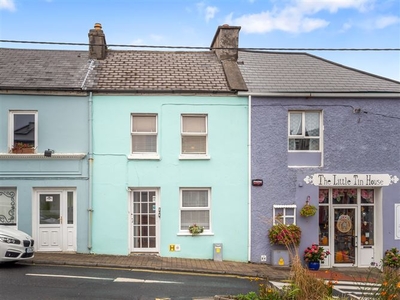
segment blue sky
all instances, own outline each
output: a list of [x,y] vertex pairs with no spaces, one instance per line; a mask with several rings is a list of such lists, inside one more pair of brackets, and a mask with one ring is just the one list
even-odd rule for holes
[[[0,0],[0,39],[47,42],[88,43],[88,31],[98,22],[102,24],[108,44],[123,45],[178,46],[206,47],[210,45],[218,26],[225,24],[241,26],[239,41],[239,47],[248,48],[400,48],[400,0],[210,0],[164,0]],[[381,76],[400,81],[400,51],[308,51],[303,51],[341,64]],[[75,49],[88,49],[84,46],[62,46],[8,43],[2,42],[0,47],[14,48]]]

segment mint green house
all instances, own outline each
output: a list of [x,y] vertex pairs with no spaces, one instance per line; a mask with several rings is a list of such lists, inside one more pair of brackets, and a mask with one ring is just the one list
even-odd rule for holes
[[[246,97],[237,97],[237,90],[247,90],[236,64],[237,52],[223,50],[194,52],[156,51],[116,51],[92,45],[106,40],[100,27],[90,31],[91,55],[97,58],[95,70],[97,81],[93,90],[93,112],[92,201],[93,205],[92,224],[92,252],[102,254],[154,253],[161,256],[241,261],[247,261],[249,256],[248,137],[248,101]],[[233,40],[237,44],[239,27],[220,26],[217,31],[211,47],[229,47]],[[195,224],[200,232],[193,234],[190,230]]]

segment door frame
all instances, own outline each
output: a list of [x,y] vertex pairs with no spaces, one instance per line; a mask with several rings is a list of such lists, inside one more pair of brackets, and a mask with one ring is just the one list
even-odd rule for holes
[[[34,240],[36,241],[35,246],[35,250],[39,252],[77,252],[77,193],[76,188],[64,188],[34,188],[32,195],[32,235]],[[60,194],[60,215],[63,221],[60,226],[61,238],[61,244],[59,248],[42,248],[39,243],[40,225],[40,196],[43,194]],[[68,192],[72,192],[73,210],[73,223],[68,225],[68,213],[67,209],[68,197]]]
[[[331,224],[331,228],[332,254],[331,252],[332,258],[332,266],[339,267],[358,266],[359,256],[360,255],[359,248],[359,234],[360,230],[358,227],[358,219],[359,209],[358,205],[354,204],[344,205],[338,205],[334,204],[336,205],[332,205],[332,210],[330,224]],[[354,218],[353,222],[354,224],[354,228],[349,230],[354,230],[353,238],[355,246],[354,253],[354,263],[349,262],[347,263],[335,263],[335,256],[336,254],[335,249],[335,226],[336,228],[335,219],[335,215],[334,213],[336,209],[354,209]]]
[[[133,188],[133,187],[128,189],[128,249],[129,253],[159,253],[160,251],[161,236],[160,233],[161,216],[162,214],[161,209],[160,188],[156,187],[143,187]],[[137,191],[155,192],[155,208],[156,232],[155,230],[156,236],[156,247],[151,249],[145,249],[147,248],[140,249],[134,248],[133,231],[133,221],[134,205],[133,198],[134,192],[139,192]]]

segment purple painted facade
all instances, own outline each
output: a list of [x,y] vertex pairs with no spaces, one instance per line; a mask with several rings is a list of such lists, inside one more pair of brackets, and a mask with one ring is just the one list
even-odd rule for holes
[[[329,189],[329,187],[318,186],[308,183],[303,179],[316,173],[330,174],[388,174],[395,180],[400,177],[400,98],[280,98],[251,96],[251,175],[252,179],[259,178],[263,180],[263,186],[252,186],[251,192],[252,208],[251,262],[263,261],[262,257],[266,255],[266,263],[273,263],[273,250],[286,249],[282,246],[270,245],[267,233],[273,222],[273,205],[296,205],[296,224],[302,228],[302,236],[299,252],[301,256],[305,248],[313,243],[321,244],[320,225],[322,216],[318,210],[316,216],[305,218],[298,213],[309,195],[311,204],[319,208],[319,189]],[[400,240],[395,238],[395,203],[400,204],[400,182],[392,182],[386,186],[372,188],[375,194],[375,203],[370,207],[361,205],[361,192],[369,186],[335,186],[334,188],[350,188],[358,190],[358,197],[354,205],[342,203],[332,199],[332,188],[330,191],[329,244],[325,247],[333,253],[326,265],[331,266],[351,263],[360,267],[380,262],[384,251],[392,247],[399,247]],[[288,111],[322,111],[322,126],[321,130],[322,144],[322,160],[320,167],[307,167],[309,161],[288,152]],[[337,240],[337,216],[333,217],[334,212],[341,215],[343,211],[355,211],[355,220],[349,233],[353,233],[354,239],[345,240],[342,244],[349,248],[355,249],[352,259],[347,261],[341,257]],[[373,212],[369,232],[361,231],[360,227],[365,216],[365,207],[367,212]],[[289,156],[291,161],[298,159],[304,161],[304,166],[289,167]]]

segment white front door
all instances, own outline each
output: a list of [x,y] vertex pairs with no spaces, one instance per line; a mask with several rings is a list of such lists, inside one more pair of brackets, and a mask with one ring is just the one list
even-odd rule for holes
[[131,251],[136,252],[159,252],[159,241],[158,226],[161,215],[161,210],[159,206],[158,195],[158,191],[153,189],[140,189],[131,191],[130,199],[131,215],[130,221],[131,243]]
[[75,190],[64,190],[36,190],[35,193],[33,210],[34,216],[33,221],[34,219],[33,233],[36,244],[37,251],[76,251],[76,243],[75,206]]

